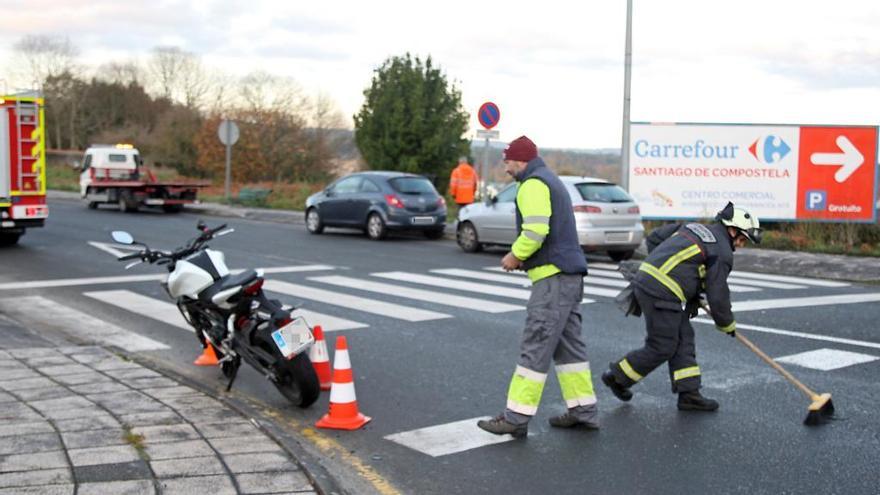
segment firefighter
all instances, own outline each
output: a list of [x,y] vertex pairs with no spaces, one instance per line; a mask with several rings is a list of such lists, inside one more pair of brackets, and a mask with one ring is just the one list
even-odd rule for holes
[[736,328],[727,280],[733,265],[733,251],[749,242],[760,244],[761,232],[758,219],[743,209],[729,203],[716,217],[716,222],[709,225],[694,223],[661,227],[650,234],[646,241],[650,252],[633,279],[633,293],[639,309],[645,316],[647,334],[643,348],[631,351],[619,360],[610,364],[610,369],[602,374],[601,380],[619,400],[628,401],[633,397],[630,387],[641,380],[662,363],[667,362],[673,392],[678,394],[677,408],[681,410],[714,411],[719,407],[718,402],[700,395],[701,371],[696,361],[694,334],[689,318],[696,315],[703,292],[712,310],[712,317],[719,330],[734,337]]
[[586,261],[578,241],[571,200],[563,184],[538,156],[535,143],[523,136],[510,143],[504,153],[505,170],[520,183],[516,199],[516,217],[519,234],[509,253],[502,260],[502,267],[507,271],[524,269],[533,283],[520,347],[520,356],[508,390],[506,410],[494,418],[477,422],[480,428],[494,434],[510,434],[516,437],[526,437],[529,419],[537,412],[547,374],[553,362],[567,410],[564,414],[550,418],[553,427],[595,429],[599,427],[596,400],[584,341],[581,336],[582,322],[580,307],[583,296],[583,278],[587,271]]
[[476,189],[478,184],[479,178],[475,170],[468,162],[466,157],[463,156],[459,158],[459,164],[451,173],[450,180],[449,193],[459,209],[474,202]]

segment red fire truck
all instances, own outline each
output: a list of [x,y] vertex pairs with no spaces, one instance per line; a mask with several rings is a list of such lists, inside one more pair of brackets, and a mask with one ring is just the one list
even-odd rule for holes
[[15,244],[28,228],[42,227],[48,215],[48,207],[46,202],[45,157],[45,133],[43,99],[35,96],[0,96],[0,246]]

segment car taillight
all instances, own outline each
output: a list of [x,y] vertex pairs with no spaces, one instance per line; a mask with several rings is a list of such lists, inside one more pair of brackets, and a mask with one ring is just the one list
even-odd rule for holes
[[387,204],[392,207],[399,208],[404,208],[404,204],[402,202],[397,196],[390,194],[384,196],[385,197]]
[[632,206],[634,207],[630,207],[627,211],[627,213],[632,214],[639,214],[640,212],[640,210],[638,206]]
[[601,213],[601,208],[595,206],[583,205],[573,206],[573,212],[590,213]]
[[243,289],[244,293],[251,296],[256,295],[264,284],[264,279],[258,279]]

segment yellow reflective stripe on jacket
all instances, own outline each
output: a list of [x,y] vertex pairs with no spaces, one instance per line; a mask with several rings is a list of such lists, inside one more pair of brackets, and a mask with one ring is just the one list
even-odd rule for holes
[[582,362],[556,366],[556,372],[562,394],[568,408],[575,407],[581,405],[585,406],[594,404],[597,402],[592,383],[591,373],[588,362]]
[[626,358],[625,358],[619,362],[619,366],[626,376],[635,382],[640,380],[644,377],[638,373],[632,368],[630,364]]
[[549,277],[561,272],[561,271],[556,265],[552,264],[545,264],[528,270],[527,274],[531,282],[534,283],[545,278]]
[[662,273],[667,274],[682,262],[700,253],[700,249],[698,245],[695,244],[680,251],[667,259],[659,269]]
[[733,322],[726,326],[717,326],[717,328],[723,332],[728,333],[732,332],[736,330],[736,323],[734,320]]
[[662,284],[665,286],[683,302],[687,300],[686,299],[682,290],[678,283],[655,267],[646,262],[643,262],[638,269],[647,273],[652,276]]
[[701,374],[699,366],[693,366],[674,371],[673,376],[675,381],[693,377],[698,376]]
[[515,412],[526,415],[533,415],[537,412],[546,379],[546,374],[537,372],[518,365],[511,381],[508,392],[507,408]]
[[552,213],[551,199],[549,187],[539,179],[528,179],[518,187],[516,203],[523,221],[520,234],[514,243],[511,250],[518,259],[525,260],[540,249],[546,237],[550,233],[549,220]]

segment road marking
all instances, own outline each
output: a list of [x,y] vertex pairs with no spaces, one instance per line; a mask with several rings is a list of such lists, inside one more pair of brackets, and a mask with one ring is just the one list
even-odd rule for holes
[[826,348],[775,358],[777,362],[792,364],[816,370],[827,371],[838,369],[858,364],[868,363],[880,359],[876,356]]
[[[528,300],[531,291],[523,289],[506,289],[491,285],[452,280],[424,275],[411,274],[402,272],[389,272],[371,275],[406,281],[449,288]],[[495,274],[476,271],[455,269],[438,269],[431,272],[516,285],[523,287],[530,287],[532,282],[518,274]],[[585,286],[584,293],[586,294],[610,297],[616,297],[619,291]],[[595,300],[586,298],[582,300],[583,304],[595,302]]]
[[507,442],[515,439],[510,435],[495,435],[482,430],[476,424],[478,420],[487,418],[474,418],[465,420],[398,433],[383,437],[391,441],[433,457],[437,457],[461,452],[485,446]]
[[194,333],[195,331],[185,320],[175,304],[149,297],[127,290],[108,290],[106,291],[95,291],[82,293],[86,296],[120,308]]
[[788,276],[776,275],[772,275],[761,273],[742,271],[732,271],[732,275],[739,278],[745,278],[783,282],[787,282],[811,286],[830,287],[846,287],[851,285],[843,282],[837,282],[825,280]]
[[347,330],[351,329],[366,328],[370,326],[362,323],[305,309],[296,309],[290,313],[294,316],[302,316],[310,326],[320,325],[323,331],[328,332]]
[[728,278],[728,283],[732,283],[743,284],[756,287],[772,288],[789,290],[800,289],[806,289],[808,286],[776,282],[753,280],[733,276],[734,272]]
[[[829,336],[818,334],[813,334],[753,325],[737,323],[737,330],[748,330],[760,332],[821,341],[831,342],[849,345],[871,348],[880,349],[880,343],[870,342]],[[711,325],[715,325],[714,320],[703,318],[693,318],[692,322]]]
[[88,241],[88,244],[98,249],[108,253],[117,258],[129,254],[133,251],[140,251],[142,248],[138,246],[132,246],[92,241]]
[[341,276],[324,276],[322,277],[311,277],[310,280],[360,290],[376,292],[387,295],[406,298],[490,313],[501,313],[525,309],[524,307],[482,299],[447,294],[360,279]]
[[[95,285],[163,280],[168,276],[164,274],[149,274],[147,275],[138,275],[82,278],[48,280],[5,283],[0,284],[0,290],[11,290],[45,288],[64,287],[86,285]],[[266,273],[284,273],[333,270],[334,266],[324,265],[302,265],[261,268]],[[231,270],[231,274],[242,273],[242,269]]]
[[433,269],[429,272],[445,275],[488,281],[498,282],[516,285],[526,288],[531,286],[530,280],[521,276],[491,273],[476,270],[454,269]]
[[263,287],[267,290],[285,294],[300,298],[315,300],[327,304],[334,305],[397,319],[414,322],[450,318],[451,315],[365,298],[330,291],[303,285],[273,280],[268,280]]
[[122,328],[70,307],[40,296],[21,297],[0,299],[0,310],[28,326],[48,327],[62,333],[71,335],[90,344],[110,345],[133,352],[169,349],[165,344]]
[[825,296],[787,298],[739,301],[733,302],[733,308],[734,313],[740,312],[761,310],[768,309],[777,309],[820,306],[827,305],[850,304],[880,301],[880,293],[864,293],[862,294],[849,294]]

